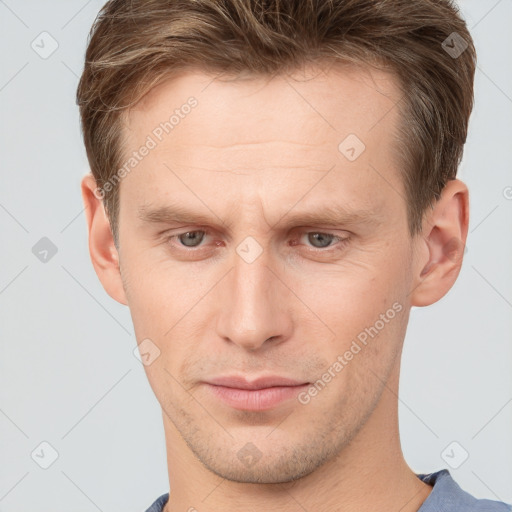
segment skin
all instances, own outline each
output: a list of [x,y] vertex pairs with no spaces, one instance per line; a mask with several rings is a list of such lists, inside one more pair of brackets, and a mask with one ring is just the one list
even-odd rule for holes
[[[124,128],[126,157],[143,144],[149,133],[193,95],[199,103],[120,183],[119,243],[116,248],[102,203],[94,194],[96,184],[90,174],[83,178],[82,192],[86,210],[92,263],[108,295],[129,307],[138,343],[149,337],[161,352],[144,370],[163,411],[171,494],[164,511],[276,510],[286,512],[301,510],[333,511],[418,510],[432,488],[420,481],[404,460],[399,439],[397,399],[401,353],[411,306],[427,306],[441,299],[453,285],[460,270],[468,226],[468,188],[459,180],[449,181],[435,207],[426,213],[422,233],[411,239],[407,226],[405,194],[392,141],[400,114],[394,106],[401,94],[393,76],[381,71],[346,66],[327,69],[312,66],[292,75],[231,80],[190,69],[156,87],[126,115]],[[374,324],[397,302],[402,307],[307,405],[293,398],[270,410],[255,412],[233,409],[211,395],[203,381],[216,376],[238,374],[249,378],[275,374],[314,383],[348,350],[358,334]],[[367,222],[343,220],[336,222],[304,222],[295,216],[321,212],[328,206],[370,212]],[[139,212],[177,204],[207,218],[203,220],[150,222],[140,217]],[[349,161],[337,147],[350,134],[355,134],[367,147],[355,161]],[[263,252],[249,264],[235,249],[250,235]],[[250,466],[236,456],[247,443],[260,458]],[[192,241],[174,236],[195,231]]]

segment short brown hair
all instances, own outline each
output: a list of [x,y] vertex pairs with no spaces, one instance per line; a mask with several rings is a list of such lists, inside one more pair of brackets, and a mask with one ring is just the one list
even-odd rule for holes
[[[398,76],[403,97],[397,105],[401,113],[398,147],[406,195],[410,236],[420,233],[424,213],[438,198],[447,181],[455,178],[466,138],[469,118],[473,105],[473,84],[476,62],[476,55],[472,39],[454,1],[448,0],[110,0],[102,8],[90,31],[84,69],[77,90],[83,136],[91,171],[100,189],[114,176],[122,161],[122,115],[156,85],[180,70],[192,68],[208,71],[241,74],[270,75],[284,71],[289,72],[305,64],[323,60],[378,65]],[[116,242],[119,197],[117,184],[102,196]]]

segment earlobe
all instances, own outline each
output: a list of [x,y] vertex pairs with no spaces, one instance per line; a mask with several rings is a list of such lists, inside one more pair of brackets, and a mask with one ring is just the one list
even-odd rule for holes
[[119,255],[115,245],[109,221],[104,208],[102,200],[97,195],[97,184],[92,174],[88,174],[83,177],[81,185],[82,194],[85,210],[89,239],[89,250],[92,263],[97,275],[104,288],[109,295],[117,301],[124,305],[128,305],[122,281],[119,264]]
[[469,222],[469,193],[467,187],[462,181],[456,179],[448,182],[433,209],[425,218],[422,236],[418,239],[418,243],[422,246],[415,264],[416,274],[411,293],[411,306],[426,306],[434,303],[441,299],[451,288],[455,282],[461,269]]

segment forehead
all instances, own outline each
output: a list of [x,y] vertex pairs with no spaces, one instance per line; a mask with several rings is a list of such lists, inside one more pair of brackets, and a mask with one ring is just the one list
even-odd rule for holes
[[[299,142],[305,139],[315,142],[322,142],[329,133],[336,139],[347,133],[357,133],[362,139],[372,131],[376,134],[387,131],[394,123],[397,113],[394,107],[401,96],[396,77],[391,73],[361,65],[336,64],[331,66],[307,64],[302,68],[290,74],[284,73],[271,76],[239,76],[208,73],[195,69],[183,70],[155,87],[124,115],[124,131],[129,139],[136,138],[140,131],[150,133],[156,121],[161,122],[166,120],[192,97],[196,98],[199,108],[194,109],[194,119],[173,129],[172,137],[177,143],[186,141],[199,147],[205,140],[219,145],[252,142],[271,137]],[[316,130],[305,130],[302,123],[306,123]],[[280,130],[285,126],[289,131],[285,134]]]
[[[400,98],[400,91],[394,76],[386,72],[345,65],[327,68],[311,66],[290,75],[239,77],[209,74],[198,70],[184,71],[157,86],[124,116],[124,128],[126,159],[150,137],[156,145],[121,184],[122,189],[130,189],[130,200],[140,204],[168,199],[179,190],[185,191],[187,179],[195,186],[191,191],[196,198],[216,192],[226,201],[243,197],[266,204],[287,196],[288,203],[299,198],[297,194],[319,181],[321,176],[330,170],[335,169],[316,191],[333,195],[345,202],[383,203],[376,194],[368,194],[377,182],[383,195],[400,193],[401,183],[395,160],[393,139],[399,115],[396,105]],[[193,108],[185,108],[191,97],[196,102]],[[231,198],[228,189],[236,185]]]

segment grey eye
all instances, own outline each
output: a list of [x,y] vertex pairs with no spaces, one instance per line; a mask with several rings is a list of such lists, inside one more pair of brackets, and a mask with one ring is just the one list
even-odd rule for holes
[[[183,245],[187,247],[196,247],[203,240],[205,232],[203,231],[193,231],[187,232],[182,234],[177,237]],[[200,236],[197,235],[200,234]]]
[[[328,247],[332,241],[336,237],[330,234],[324,233],[317,233],[313,232],[308,234],[308,240],[314,247],[321,248]],[[319,245],[315,244],[319,241]]]

